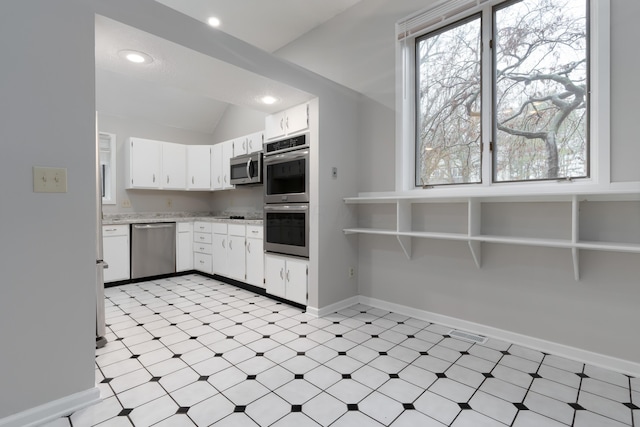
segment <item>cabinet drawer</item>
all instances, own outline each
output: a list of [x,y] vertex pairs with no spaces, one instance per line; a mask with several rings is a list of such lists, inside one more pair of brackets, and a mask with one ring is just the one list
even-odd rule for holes
[[228,224],[228,234],[231,235],[236,236],[240,236],[244,237],[246,228],[245,225],[235,224]]
[[204,222],[198,221],[194,223],[194,231],[196,232],[211,233],[212,229],[212,224],[208,222]]
[[193,244],[193,251],[197,253],[210,254],[208,255],[212,254],[212,246],[211,244],[195,242]]
[[129,232],[129,226],[128,224],[126,225],[107,225],[103,226],[103,235],[104,237],[111,236],[121,236],[123,235],[128,236]]
[[225,223],[213,223],[211,224],[213,233],[222,234],[227,234],[227,224]]
[[176,225],[176,227],[178,232],[188,232],[192,231],[192,229],[193,223],[189,222],[178,222]]
[[246,228],[246,237],[249,238],[256,238],[263,239],[263,228],[264,227],[260,226],[247,225]]
[[194,243],[205,243],[209,244],[212,243],[212,237],[210,233],[208,233],[194,232]]
[[194,253],[194,268],[201,271],[209,273],[213,272],[212,271],[212,255],[199,253]]

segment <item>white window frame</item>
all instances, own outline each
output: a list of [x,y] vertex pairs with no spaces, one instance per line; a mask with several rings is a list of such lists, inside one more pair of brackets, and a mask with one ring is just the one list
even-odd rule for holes
[[[482,141],[483,145],[482,160],[482,183],[472,184],[452,184],[425,189],[415,186],[415,131],[416,127],[415,100],[415,42],[416,38],[482,11],[483,26],[482,30],[483,40],[492,39],[492,28],[486,22],[491,22],[494,6],[507,0],[441,0],[430,7],[396,22],[396,162],[395,191],[415,194],[439,192],[443,195],[476,195],[480,188],[482,193],[497,194],[503,191],[517,191],[523,194],[554,194],[560,192],[572,192],[585,187],[593,191],[605,191],[611,183],[610,164],[610,0],[589,0],[590,14],[590,90],[589,137],[590,177],[573,180],[543,181],[493,182],[492,171],[493,157],[489,147],[492,137],[492,109],[493,98],[492,79],[482,79],[482,116]],[[490,75],[493,60],[491,51],[487,43],[483,43],[482,64],[483,75]]]

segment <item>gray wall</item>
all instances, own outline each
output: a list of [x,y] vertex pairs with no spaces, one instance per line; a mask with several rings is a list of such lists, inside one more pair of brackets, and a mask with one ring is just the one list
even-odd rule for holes
[[[116,158],[117,182],[116,187],[117,205],[103,205],[103,212],[108,214],[117,213],[164,212],[210,212],[210,192],[169,191],[161,190],[125,190],[125,171],[128,166],[125,162],[124,147],[129,137],[138,137],[190,145],[204,145],[213,144],[212,135],[165,126],[137,119],[110,116],[105,114],[98,114],[99,131],[116,134],[117,141]],[[130,201],[130,207],[122,206],[125,200]]]
[[[624,337],[637,336],[636,325],[640,323],[638,276],[639,254],[581,251],[581,281],[574,282],[570,251],[566,250],[491,244],[483,244],[483,267],[477,270],[465,242],[413,239],[413,257],[408,261],[394,237],[349,236],[358,246],[358,290],[362,295],[462,319],[637,362],[640,358],[640,344]],[[395,116],[393,98],[395,65],[393,27],[396,20],[427,6],[426,2],[380,0],[360,3],[346,13],[309,33],[277,52],[280,56],[355,88],[361,88],[365,96],[359,106],[358,192],[394,190]],[[640,29],[635,19],[640,12],[640,3],[628,1],[612,2],[612,126],[612,180],[620,182],[640,181],[640,146],[635,121],[635,100],[640,98],[640,87],[630,84],[640,73],[638,57],[628,54],[628,41],[640,39]],[[638,222],[640,206],[632,204],[623,209],[583,205],[581,225],[592,235],[625,236],[638,244]],[[395,212],[384,205],[373,220],[363,213],[370,208],[353,206],[352,211],[362,210],[360,222],[395,223]],[[544,204],[533,204],[526,209],[543,222],[550,218]],[[521,206],[504,204],[501,208],[508,218],[514,218],[523,211]],[[618,221],[602,222],[597,212],[604,209]],[[370,64],[357,52],[366,52],[379,59],[375,65]],[[497,224],[486,219],[483,227],[490,229]],[[456,215],[460,209],[452,208],[449,214]]]
[[630,42],[635,45],[640,38],[640,27],[636,19],[640,14],[640,2],[634,1],[612,1],[611,36],[611,133],[613,144],[611,155],[612,163],[611,172],[612,182],[640,182],[640,139],[636,123],[638,109],[637,105],[640,94],[640,89],[637,84],[633,84],[640,73],[640,56],[629,53]]
[[[96,251],[95,162],[94,40],[94,13],[83,0],[24,0],[0,3],[0,53],[3,59],[0,69],[0,143],[3,148],[0,171],[0,233],[2,237],[0,299],[0,419],[27,409],[86,390],[94,388]],[[34,165],[68,168],[68,192],[61,194],[32,193],[32,169]]]

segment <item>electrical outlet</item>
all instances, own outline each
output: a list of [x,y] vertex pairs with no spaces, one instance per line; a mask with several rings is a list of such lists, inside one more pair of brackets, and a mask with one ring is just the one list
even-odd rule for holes
[[121,203],[121,206],[125,208],[130,208],[131,206],[130,200],[128,199],[123,199]]
[[350,267],[349,270],[349,278],[353,278],[355,275],[355,269],[354,267]]
[[337,167],[332,167],[332,177],[333,179],[337,179],[338,172]]

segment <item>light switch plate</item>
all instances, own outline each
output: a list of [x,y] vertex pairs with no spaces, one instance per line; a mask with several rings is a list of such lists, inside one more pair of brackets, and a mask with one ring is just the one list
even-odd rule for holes
[[33,166],[33,191],[39,193],[67,193],[67,168],[59,168],[43,167]]

